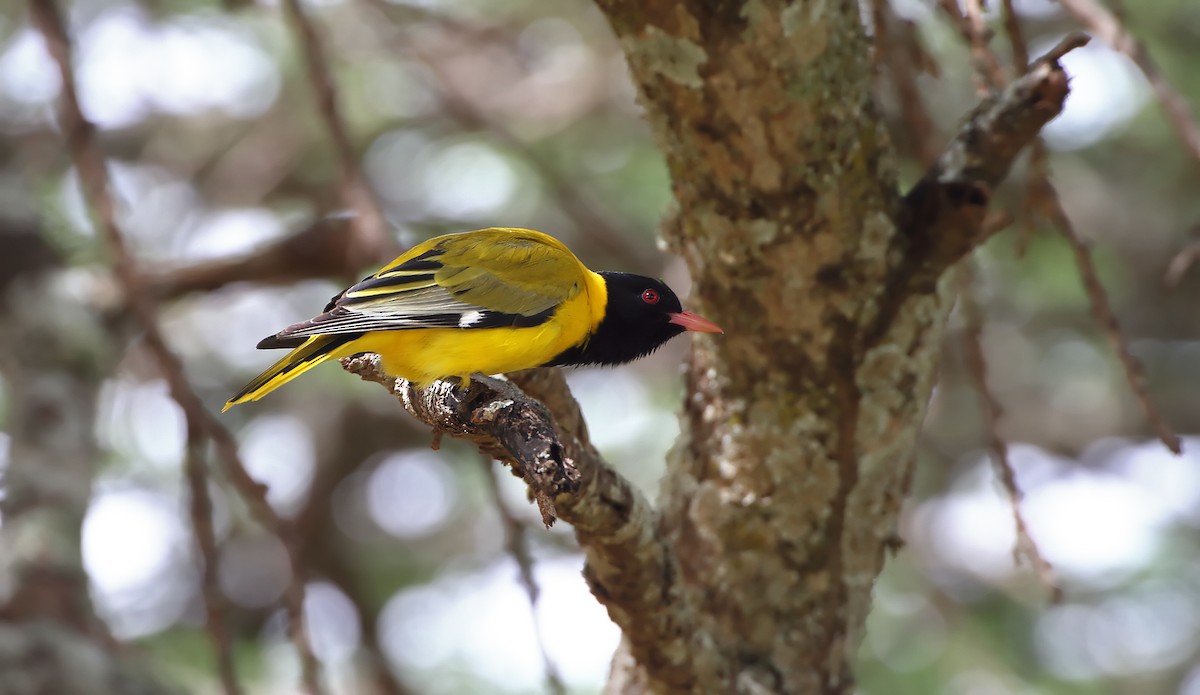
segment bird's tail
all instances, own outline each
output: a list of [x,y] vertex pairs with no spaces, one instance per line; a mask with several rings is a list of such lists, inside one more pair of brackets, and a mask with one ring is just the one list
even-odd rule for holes
[[334,356],[335,351],[359,336],[354,334],[340,334],[316,336],[309,338],[255,378],[225,404],[222,413],[234,405],[246,402],[255,401],[324,361]]

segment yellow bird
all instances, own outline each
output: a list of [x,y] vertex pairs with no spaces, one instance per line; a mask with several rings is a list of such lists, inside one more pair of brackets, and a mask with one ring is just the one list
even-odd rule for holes
[[224,408],[258,399],[324,361],[364,353],[378,353],[385,371],[424,387],[437,379],[458,378],[464,385],[473,373],[494,374],[542,366],[621,364],[645,356],[682,331],[723,332],[716,324],[683,309],[675,293],[661,281],[633,274],[589,271],[560,241],[538,231],[513,228],[492,228],[439,236],[418,245],[331,300],[319,316],[290,326],[258,343],[258,349],[292,348],[291,352],[262,373],[226,403]]

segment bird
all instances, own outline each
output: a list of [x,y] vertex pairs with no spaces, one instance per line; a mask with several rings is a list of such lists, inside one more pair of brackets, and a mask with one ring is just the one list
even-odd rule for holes
[[291,348],[290,352],[229,399],[222,410],[258,399],[323,362],[364,353],[379,354],[384,372],[424,388],[436,380],[455,379],[465,386],[473,373],[496,374],[543,366],[619,365],[646,356],[683,331],[723,333],[715,323],[683,309],[677,295],[661,280],[625,272],[591,271],[562,243],[548,234],[528,229],[495,227],[434,237],[415,246],[363,280],[333,297],[319,316],[289,326],[257,343],[259,349]]

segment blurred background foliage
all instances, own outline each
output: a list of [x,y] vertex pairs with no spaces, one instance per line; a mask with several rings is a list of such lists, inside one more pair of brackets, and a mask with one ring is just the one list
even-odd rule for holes
[[[1154,439],[1103,334],[1093,322],[1069,247],[1050,229],[1004,232],[978,254],[973,290],[984,311],[983,345],[1032,536],[1056,570],[1066,597],[1057,605],[1029,567],[1013,565],[1013,515],[986,454],[978,394],[964,368],[962,312],[952,315],[941,378],[930,406],[913,494],[899,530],[906,543],[879,580],[859,672],[862,694],[1200,693],[1200,440],[1188,438],[1178,459]],[[271,505],[302,528],[312,637],[332,692],[533,693],[547,688],[534,630],[570,692],[598,692],[619,634],[585,587],[569,527],[542,531],[518,481],[455,441],[431,452],[430,433],[403,414],[385,393],[329,366],[264,400],[224,414],[251,472],[268,485]],[[587,1],[310,0],[305,8],[320,28],[355,149],[400,248],[435,233],[498,225],[535,227],[558,235],[592,267],[650,272],[686,288],[683,266],[655,249],[655,226],[669,210],[670,183],[636,105],[621,53],[599,11]],[[83,110],[99,126],[129,242],[160,280],[207,262],[247,254],[340,209],[340,166],[318,114],[298,44],[274,1],[78,0],[68,4]],[[1200,270],[1169,288],[1163,271],[1200,225],[1200,166],[1177,141],[1141,75],[1128,59],[1095,42],[1065,59],[1073,89],[1065,114],[1046,131],[1052,177],[1077,228],[1090,242],[1125,333],[1169,422],[1183,434],[1200,432]],[[102,382],[94,431],[103,453],[84,527],[83,551],[93,602],[115,636],[146,652],[163,675],[192,692],[217,692],[183,478],[184,419],[135,337],[128,335],[117,369]],[[110,317],[119,314],[115,287],[55,124],[59,79],[23,6],[7,0],[0,21],[0,234],[38,225],[63,260],[51,278],[55,293]],[[357,269],[339,277],[272,286],[240,281],[199,293],[161,284],[164,328],[213,409],[275,357],[252,349],[259,338],[313,314]],[[256,526],[219,476],[213,480],[221,591],[228,598],[239,673],[251,693],[293,692],[298,666],[285,634],[279,600],[291,572],[280,542]],[[602,453],[652,496],[675,432],[683,340],[628,368],[568,375]],[[942,141],[976,99],[968,54],[957,31],[928,1],[893,0],[941,69],[917,83]],[[1128,6],[1127,22],[1183,96],[1200,104],[1200,5],[1188,0],[1145,0]],[[1049,0],[1016,2],[1035,56],[1079,23]],[[525,526],[541,596],[533,613],[520,585],[493,489]],[[884,70],[878,88],[910,183],[922,172]],[[1019,169],[997,200],[1019,218],[1025,181]],[[9,393],[0,377],[0,470],[7,466]]]

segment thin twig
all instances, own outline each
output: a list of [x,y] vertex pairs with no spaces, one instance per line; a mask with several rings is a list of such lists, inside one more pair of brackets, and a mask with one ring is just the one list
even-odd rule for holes
[[1177,135],[1195,161],[1200,164],[1200,130],[1187,101],[1163,76],[1143,44],[1125,28],[1118,17],[1096,0],[1061,0],[1061,4],[1084,23],[1092,32],[1115,50],[1126,55],[1136,64],[1146,77]]
[[891,11],[889,0],[871,0],[871,15],[873,30],[873,50],[872,59],[874,67],[877,71],[887,62],[887,57],[890,52],[891,44],[889,26],[889,15]]
[[1122,365],[1131,389],[1142,406],[1148,421],[1158,437],[1170,451],[1176,454],[1182,454],[1181,440],[1171,428],[1148,391],[1144,369],[1140,361],[1130,353],[1126,338],[1119,325],[1097,271],[1088,245],[1081,239],[1062,207],[1057,191],[1047,184],[1048,188],[1038,195],[1044,206],[1040,211],[1060,232],[1072,249],[1090,304],[1094,320],[1098,323]]
[[490,495],[504,527],[505,548],[517,566],[519,581],[525,592],[529,602],[536,642],[542,658],[547,692],[557,695],[565,695],[566,689],[556,666],[546,648],[546,641],[537,616],[537,610],[540,592],[533,570],[534,561],[529,550],[526,527],[514,514],[504,499],[490,458],[485,457],[480,459]]
[[187,422],[187,442],[185,456],[185,470],[189,491],[189,505],[193,532],[200,554],[202,579],[201,584],[205,607],[206,628],[216,655],[217,669],[224,693],[228,695],[240,695],[241,689],[237,677],[226,619],[228,605],[219,587],[218,576],[219,555],[212,520],[212,506],[209,494],[207,472],[204,460],[204,454],[208,440],[193,418]]
[[968,263],[965,267],[961,277],[963,287],[959,297],[964,323],[964,347],[967,370],[973,381],[979,398],[988,448],[997,472],[1009,499],[1016,535],[1013,551],[1013,561],[1019,565],[1024,557],[1028,561],[1041,581],[1049,590],[1051,603],[1060,603],[1064,592],[1057,581],[1053,567],[1045,558],[1030,533],[1019,504],[1023,497],[1010,460],[1006,441],[999,435],[998,426],[1004,410],[987,383],[987,364],[982,341],[982,313],[975,299],[972,284],[973,273]]
[[[144,282],[158,300],[174,299],[195,292],[210,292],[232,283],[252,282],[258,285],[286,285],[313,278],[336,278],[352,281],[360,276],[364,254],[349,241],[356,238],[353,226],[354,218],[343,215],[333,215],[318,219],[297,232],[262,246],[243,255],[168,267],[147,273]],[[389,244],[382,249],[382,255],[372,259],[376,263],[382,263],[398,254],[399,246]]]
[[304,12],[299,0],[283,0],[283,10],[298,36],[303,52],[307,74],[321,119],[332,140],[341,169],[340,179],[342,196],[348,207],[357,213],[354,229],[363,248],[363,264],[373,262],[381,249],[387,247],[389,239],[388,225],[377,199],[362,171],[339,105],[336,86],[329,70],[329,64],[322,41],[314,25]]
[[1026,73],[1029,61],[1028,46],[1021,27],[1019,18],[1013,6],[1013,0],[1003,0],[1002,5],[1003,22],[1008,39],[1012,55],[1012,62],[1015,73],[1018,77]]
[[917,157],[923,167],[932,166],[939,154],[939,148],[935,136],[937,129],[923,101],[917,82],[918,72],[927,66],[922,63],[931,63],[920,44],[917,30],[912,22],[896,16],[888,0],[872,0],[872,9],[875,26],[875,58],[877,67],[886,65],[905,126],[905,134],[912,140]]
[[982,16],[982,8],[977,0],[967,0],[965,4],[966,13],[961,12],[956,0],[939,0],[939,7],[952,21],[968,45],[976,81],[977,92],[984,96],[998,89],[1007,81],[998,59],[989,46],[990,32]]
[[[470,95],[459,89],[441,60],[430,51],[412,42],[403,42],[394,29],[384,39],[391,48],[402,48],[428,69],[435,79],[430,86],[435,90],[446,114],[464,129],[473,129],[487,134],[529,165],[550,192],[558,207],[584,234],[584,240],[620,260],[632,270],[651,271],[643,246],[628,231],[636,226],[623,219],[611,209],[595,203],[590,195],[574,182],[576,177],[564,173],[547,157],[534,148],[507,125],[478,106]],[[391,12],[403,9],[384,0],[363,0],[365,6],[384,18],[390,18]],[[375,22],[374,26],[381,31],[390,26],[385,22]]]
[[30,0],[31,14],[45,40],[47,49],[58,67],[62,84],[59,119],[86,200],[96,215],[112,256],[115,274],[144,336],[146,344],[159,365],[172,397],[181,407],[190,425],[212,440],[225,473],[258,521],[282,539],[293,561],[291,584],[284,596],[294,641],[304,665],[305,684],[310,692],[320,692],[316,661],[303,626],[303,573],[295,561],[296,554],[285,522],[277,516],[266,500],[265,487],[252,478],[241,463],[236,440],[207,409],[187,379],[182,363],[168,345],[159,325],[156,302],[146,288],[134,257],[117,222],[104,158],[94,136],[95,129],[80,110],[71,55],[71,46],[58,7],[53,0]]
[[[1044,139],[1040,136],[1031,144],[1029,166],[1025,187],[1025,200],[1021,207],[1018,215],[1019,223],[1016,244],[1016,252],[1019,258],[1023,256],[1036,229],[1036,211],[1040,206],[1036,198],[1044,188],[1041,182],[1048,180],[1047,163],[1048,159]],[[1012,55],[1013,67],[1018,78],[1029,70],[1029,59],[1028,46],[1022,30],[1019,18],[1013,6],[1013,0],[1003,0],[1002,12],[1004,26]]]
[[1164,276],[1164,282],[1169,287],[1174,287],[1178,285],[1191,267],[1200,261],[1200,239],[1188,244],[1173,257],[1169,264]]
[[[1181,454],[1181,441],[1168,424],[1147,389],[1143,366],[1131,353],[1108,300],[1107,294],[1099,280],[1089,249],[1075,231],[1073,225],[1063,209],[1057,191],[1046,174],[1046,154],[1040,136],[1034,146],[1030,185],[1027,190],[1027,207],[1041,213],[1057,227],[1072,248],[1090,303],[1093,317],[1101,327],[1123,367],[1129,385],[1142,406],[1149,422],[1159,438],[1173,453]],[[1070,51],[1085,45],[1089,37],[1081,34],[1073,34],[1065,38],[1040,59],[1039,63],[1049,60],[1057,62]],[[1016,54],[1020,36],[1009,34]],[[1088,0],[1064,0],[1065,4]]]

